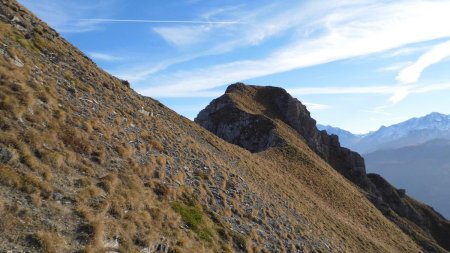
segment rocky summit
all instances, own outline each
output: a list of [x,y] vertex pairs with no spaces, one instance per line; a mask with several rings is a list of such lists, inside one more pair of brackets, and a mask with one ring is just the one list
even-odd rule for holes
[[201,111],[195,121],[224,140],[240,146],[252,152],[258,152],[269,148],[283,145],[288,142],[277,129],[276,120],[281,121],[299,134],[303,141],[323,159],[342,174],[366,188],[373,187],[365,176],[366,172],[363,158],[357,153],[340,146],[337,135],[329,135],[324,131],[319,131],[316,126],[316,122],[302,103],[288,94],[284,89],[276,87],[269,87],[248,86],[242,83],[237,83],[229,86],[223,96],[213,101],[208,107]]
[[197,119],[206,129],[172,111],[156,100],[139,95],[129,87],[129,83],[109,75],[51,28],[13,0],[0,0],[0,252],[226,252],[448,252],[449,223],[428,207],[411,199],[376,175],[366,175],[363,161],[359,155],[339,146],[338,138],[317,130],[305,107],[281,89],[257,87],[240,84],[232,85],[224,96],[214,101]]

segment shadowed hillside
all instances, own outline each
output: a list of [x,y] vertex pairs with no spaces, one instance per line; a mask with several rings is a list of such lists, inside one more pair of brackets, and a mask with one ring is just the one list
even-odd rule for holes
[[[360,190],[335,171],[304,142],[292,128],[281,127],[282,121],[273,121],[280,136],[290,136],[289,145],[279,146],[254,154],[222,140],[191,121],[178,115],[155,100],[141,96],[128,87],[128,83],[108,75],[53,30],[15,2],[3,0],[0,6],[0,251],[27,252],[274,252],[420,252],[420,246],[371,204]],[[427,242],[434,251],[445,252],[434,240],[417,228],[419,238]],[[359,165],[357,159],[351,163]]]
[[369,170],[383,175],[398,186],[407,190],[411,195],[416,197],[420,200],[431,205],[447,217],[450,217],[450,194],[449,190],[450,178],[450,140],[437,139],[420,144],[408,146],[396,149],[379,150],[365,155],[367,166]]

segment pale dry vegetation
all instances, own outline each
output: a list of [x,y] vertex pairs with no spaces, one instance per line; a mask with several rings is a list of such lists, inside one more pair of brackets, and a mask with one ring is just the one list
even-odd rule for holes
[[[292,149],[273,150],[261,155],[253,154],[219,139],[189,120],[181,117],[154,100],[140,96],[119,80],[96,68],[95,64],[74,48],[43,23],[31,24],[31,14],[11,0],[6,5],[22,20],[28,32],[21,31],[4,22],[0,23],[0,43],[8,52],[8,56],[0,55],[0,212],[0,250],[23,249],[45,252],[102,252],[115,250],[121,252],[196,252],[271,252],[277,249],[281,251],[328,252],[418,252],[417,246],[378,212],[352,185],[327,165],[298,139]],[[15,56],[25,63],[22,67],[12,64]],[[146,115],[138,112],[142,109],[152,114]]]

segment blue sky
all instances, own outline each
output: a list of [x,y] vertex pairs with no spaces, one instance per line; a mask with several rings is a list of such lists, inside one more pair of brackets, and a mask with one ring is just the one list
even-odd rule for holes
[[319,123],[328,124],[358,133],[376,130],[382,125],[390,125],[413,117],[422,116],[434,111],[450,114],[450,14],[450,1],[388,0],[284,1],[186,0],[175,1],[137,0],[133,1],[117,0],[18,0],[50,25],[107,71],[130,82],[137,92],[157,99],[179,113],[191,119],[214,98],[222,94],[228,84],[240,81],[251,84],[281,86],[305,104]]

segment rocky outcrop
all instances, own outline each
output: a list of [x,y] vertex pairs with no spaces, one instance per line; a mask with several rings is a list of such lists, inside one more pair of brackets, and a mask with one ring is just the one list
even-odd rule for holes
[[[281,120],[294,129],[317,154],[343,175],[367,191],[373,192],[375,188],[366,175],[364,160],[359,154],[341,146],[337,135],[329,135],[324,131],[317,130],[316,123],[305,106],[297,99],[293,97],[282,88],[274,87],[251,86],[240,83],[229,85],[224,95],[212,101],[205,109],[200,112],[195,121],[216,135],[229,142],[240,146],[252,152],[259,152],[271,147],[280,146],[286,143],[276,130],[274,119]],[[250,99],[263,106],[264,110],[262,113],[257,113],[241,106],[232,98],[232,94],[243,97],[251,94]]]
[[388,213],[390,209],[394,210],[396,213],[402,217],[405,217],[412,221],[419,226],[423,226],[423,219],[417,211],[409,204],[405,200],[405,195],[402,194],[402,190],[397,189],[384,179],[384,178],[377,174],[371,173],[367,175],[369,178],[375,185],[378,191],[378,199],[371,201],[376,204],[383,213]]
[[252,152],[258,152],[271,147],[282,145],[285,143],[275,130],[276,126],[270,119],[262,115],[258,115],[250,114],[236,107],[230,106],[234,103],[226,96],[222,99],[218,99],[210,105],[214,109],[210,110],[203,110],[196,119],[197,122],[201,122],[201,125],[223,139],[229,142],[240,146]]
[[[392,210],[398,215],[407,219],[423,229],[425,231],[431,234],[434,239],[444,248],[449,249],[450,247],[450,242],[448,239],[450,229],[450,225],[446,219],[430,207],[419,203],[411,199],[406,195],[404,189],[397,189],[388,182],[381,176],[373,173],[367,174],[372,183],[373,182],[377,189],[378,194],[371,200],[379,210],[389,217]],[[424,241],[422,241],[422,246],[430,252],[437,252],[438,250],[433,246],[428,244]],[[411,229],[404,227],[403,230],[412,237],[415,237],[414,233]]]
[[[287,145],[290,140],[280,134],[278,122],[282,122],[295,131],[304,142],[334,169],[361,188],[365,193],[367,198],[388,218],[395,223],[407,234],[414,238],[428,252],[438,252],[439,250],[436,246],[415,233],[407,224],[411,223],[419,227],[442,247],[449,250],[450,246],[446,239],[450,234],[450,223],[430,207],[418,203],[405,195],[405,190],[395,188],[379,175],[366,173],[365,164],[362,156],[340,145],[338,136],[329,134],[325,131],[318,130],[316,123],[305,106],[298,100],[290,95],[283,88],[246,85],[242,83],[237,83],[229,86],[224,95],[212,101],[205,109],[200,112],[195,121],[202,126],[228,142],[238,145],[252,152],[259,152],[269,148]],[[399,220],[398,216],[405,220]]]

